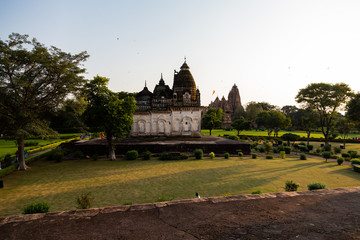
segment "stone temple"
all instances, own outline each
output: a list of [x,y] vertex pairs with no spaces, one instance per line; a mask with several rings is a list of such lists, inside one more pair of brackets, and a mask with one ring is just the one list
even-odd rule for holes
[[133,116],[133,122],[131,130],[131,136],[180,136],[201,137],[201,114],[202,108],[200,105],[200,92],[197,88],[189,67],[185,60],[178,73],[175,69],[174,74],[173,87],[171,88],[166,84],[162,76],[152,92],[148,90],[146,83],[143,90],[138,93],[135,97],[138,109]]
[[220,108],[222,109],[224,114],[224,118],[222,124],[222,128],[231,127],[232,119],[236,110],[239,108],[243,108],[241,104],[241,100],[239,92],[238,87],[234,84],[228,95],[228,100],[226,100],[224,95],[220,101],[218,97],[217,97],[214,102],[209,103],[209,108]]

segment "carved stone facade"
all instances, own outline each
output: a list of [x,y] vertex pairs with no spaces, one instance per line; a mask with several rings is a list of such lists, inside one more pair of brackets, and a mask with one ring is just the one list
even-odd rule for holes
[[159,82],[155,87],[153,92],[150,92],[146,86],[145,86],[143,90],[136,95],[136,100],[138,109],[133,116],[133,123],[131,131],[131,136],[182,136],[201,137],[201,113],[202,107],[200,107],[200,92],[196,87],[195,82],[187,64],[184,62],[179,72],[175,71],[174,76],[173,88],[171,89],[165,83],[162,76]]
[[233,116],[236,110],[240,107],[242,108],[240,95],[239,92],[238,88],[235,83],[228,95],[228,100],[226,100],[224,96],[223,96],[221,100],[217,97],[214,102],[209,103],[209,108],[220,108],[223,110],[224,116],[222,127],[226,128],[227,127],[231,127],[232,119]]

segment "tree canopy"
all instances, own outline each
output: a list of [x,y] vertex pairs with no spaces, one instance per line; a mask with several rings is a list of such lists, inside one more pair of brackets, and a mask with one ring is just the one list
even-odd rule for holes
[[202,127],[202,129],[209,129],[210,131],[210,136],[213,129],[221,128],[222,122],[222,120],[224,116],[223,112],[221,108],[209,108],[207,112],[205,114],[203,118],[201,123]]
[[109,160],[116,160],[114,148],[113,137],[121,138],[124,137],[130,133],[131,127],[133,120],[133,113],[135,112],[136,106],[135,98],[131,96],[128,96],[124,93],[120,94],[123,99],[119,99],[119,94],[110,91],[107,86],[109,79],[104,77],[96,76],[95,78],[85,85],[88,105],[84,113],[87,125],[98,131],[105,131],[109,149]]
[[337,115],[337,111],[341,110],[343,105],[348,101],[353,94],[350,88],[347,84],[343,83],[332,84],[324,83],[311,83],[305,89],[300,89],[296,97],[296,101],[302,104],[304,108],[309,108],[315,110],[319,115],[319,120],[322,132],[324,136],[326,145],[328,144],[331,129],[334,124],[334,119]]
[[250,129],[250,125],[251,125],[250,121],[246,120],[243,116],[241,116],[236,119],[235,118],[231,124],[232,127],[237,130],[238,134],[237,132],[238,136],[240,132],[241,131]]
[[81,67],[81,63],[87,59],[89,55],[85,52],[73,55],[62,51],[54,46],[47,48],[35,39],[29,40],[27,35],[22,35],[15,33],[9,35],[9,39],[5,41],[0,40],[0,111],[1,119],[7,123],[5,125],[1,124],[2,131],[9,135],[13,136],[17,140],[19,155],[19,168],[23,170],[27,168],[24,159],[24,138],[36,132],[44,133],[49,131],[48,123],[43,120],[46,113],[56,108],[66,97],[69,93],[76,92],[83,84],[85,79],[80,75],[86,71]]
[[268,135],[270,138],[271,133],[274,132],[274,137],[278,136],[278,132],[282,129],[286,128],[290,126],[291,126],[291,122],[290,118],[288,118],[283,114],[279,111],[273,110],[269,111],[264,111],[259,113],[256,119],[256,123],[260,126],[261,126],[265,127],[268,131]]

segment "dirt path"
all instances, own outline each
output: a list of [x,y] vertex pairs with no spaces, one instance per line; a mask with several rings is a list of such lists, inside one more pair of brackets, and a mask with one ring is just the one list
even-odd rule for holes
[[241,195],[228,197],[182,200],[164,203],[147,204],[75,211],[0,218],[0,239],[140,239],[258,239],[360,239],[360,210],[359,206],[360,194],[360,187],[286,193],[253,195]]

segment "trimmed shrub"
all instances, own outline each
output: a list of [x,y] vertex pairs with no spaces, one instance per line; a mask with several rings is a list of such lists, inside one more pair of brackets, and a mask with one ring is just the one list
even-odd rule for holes
[[210,152],[209,155],[209,156],[212,160],[215,156],[215,153],[214,152]]
[[336,154],[340,154],[341,152],[341,151],[340,147],[334,147],[334,151]]
[[299,184],[297,184],[291,180],[289,182],[289,180],[285,182],[285,188],[284,188],[286,192],[294,191],[298,191],[297,190],[299,186]]
[[95,154],[92,156],[92,158],[94,161],[98,160],[98,156],[99,155]]
[[259,143],[255,142],[251,144],[251,149],[255,149],[258,145],[258,144]]
[[181,153],[180,155],[180,159],[185,160],[189,158],[189,155],[185,153]]
[[272,146],[268,143],[264,143],[266,144],[263,144],[265,152],[268,153],[270,153],[272,149]]
[[228,152],[224,154],[224,158],[227,159],[229,159],[230,154]]
[[83,152],[81,151],[77,151],[74,153],[74,157],[77,158],[84,158],[85,157]]
[[76,199],[77,209],[87,209],[91,207],[92,198],[90,196],[91,193],[89,191],[88,193],[84,193],[77,197]]
[[322,157],[326,159],[326,163],[327,161],[327,160],[331,158],[331,152],[323,152],[322,155]]
[[127,152],[126,152],[125,156],[127,160],[134,160],[138,158],[138,151],[136,150],[131,150]]
[[355,158],[350,161],[352,166],[354,164],[359,164],[360,166],[360,159],[356,158]]
[[291,147],[287,146],[283,148],[285,149],[284,150],[286,154],[291,154]]
[[150,151],[146,151],[142,153],[142,156],[143,160],[150,160],[152,157],[152,153]]
[[302,153],[300,155],[300,160],[307,160],[307,158],[306,154]]
[[273,155],[266,155],[266,159],[273,159]]
[[228,139],[239,141],[241,139],[239,137],[234,135],[229,135],[231,136],[226,136],[227,140]]
[[47,202],[38,202],[36,203],[31,203],[27,205],[23,208],[23,214],[27,214],[42,213],[46,213],[48,212],[50,207]]
[[348,153],[349,153],[351,158],[357,158],[357,151],[349,150]]
[[354,171],[360,173],[360,166],[356,165],[353,165],[353,167]]
[[321,153],[322,151],[322,149],[321,148],[317,148],[316,151],[317,153]]
[[308,145],[307,146],[308,150],[311,151],[314,149],[314,146],[310,144]]
[[351,158],[351,155],[348,153],[343,153],[340,155],[344,158]]
[[257,154],[256,153],[252,153],[252,159],[256,159],[257,158]]
[[324,151],[329,152],[331,152],[331,145],[325,145],[324,147]]
[[344,161],[345,160],[341,157],[338,157],[337,160],[338,165],[341,165]]
[[325,189],[326,187],[326,185],[322,183],[316,182],[312,182],[314,183],[311,183],[307,185],[309,191],[310,190]]
[[284,159],[286,155],[285,151],[280,151],[280,156],[283,160]]
[[241,157],[243,156],[243,152],[238,152],[238,156]]
[[250,194],[261,194],[261,191],[259,190],[255,190],[257,191],[254,191]]
[[300,145],[299,146],[299,150],[302,152],[308,152],[309,151],[307,147],[308,146]]
[[258,150],[260,153],[264,153],[265,151],[265,147],[263,145],[259,147]]
[[285,147],[288,146],[287,143],[285,143],[281,144]]
[[172,158],[171,154],[167,152],[163,152],[163,154],[162,152],[159,158],[159,160],[172,160]]
[[273,147],[272,149],[273,153],[279,153],[280,151],[278,147]]
[[194,151],[194,155],[196,159],[202,159],[203,155],[203,150],[201,149],[195,149]]

